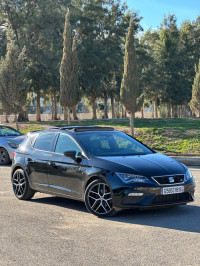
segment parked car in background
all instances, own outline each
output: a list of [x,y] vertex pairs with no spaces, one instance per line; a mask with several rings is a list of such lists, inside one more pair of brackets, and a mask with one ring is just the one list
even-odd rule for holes
[[14,151],[18,148],[20,143],[22,142],[25,137],[22,133],[15,129],[11,127],[3,125],[0,125],[0,165],[4,165],[9,164],[9,163],[12,159],[12,155]]
[[16,197],[21,200],[27,200],[32,198],[37,191],[74,199],[84,201],[88,211],[95,215],[104,217],[113,215],[118,211],[122,209],[158,207],[164,206],[181,205],[194,201],[195,182],[191,173],[186,166],[167,156],[160,154],[123,132],[117,131],[112,128],[72,126],[30,133],[16,151],[13,160],[11,175],[13,190]]

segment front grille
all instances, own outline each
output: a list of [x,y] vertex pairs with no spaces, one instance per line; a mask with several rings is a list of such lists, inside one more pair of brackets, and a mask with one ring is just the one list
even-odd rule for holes
[[184,175],[170,175],[168,176],[162,176],[158,177],[154,177],[152,178],[160,184],[163,185],[168,185],[173,184],[180,183],[184,182]]
[[190,194],[191,193],[186,192],[184,193],[175,194],[167,195],[160,195],[155,197],[151,202],[151,204],[161,204],[174,203],[178,202],[193,201],[193,199]]

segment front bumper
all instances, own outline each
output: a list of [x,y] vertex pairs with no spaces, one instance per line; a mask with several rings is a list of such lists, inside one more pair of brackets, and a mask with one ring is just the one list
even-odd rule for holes
[[179,205],[188,203],[194,201],[195,182],[191,182],[187,184],[182,185],[184,186],[184,192],[182,193],[164,195],[162,194],[162,190],[163,186],[154,187],[150,186],[140,187],[131,187],[127,188],[115,189],[113,191],[113,203],[116,208],[124,209],[137,208],[141,209],[142,208],[147,208],[161,206]]

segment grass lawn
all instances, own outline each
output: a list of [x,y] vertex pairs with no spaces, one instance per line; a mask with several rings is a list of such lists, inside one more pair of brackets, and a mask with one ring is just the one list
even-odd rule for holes
[[[135,137],[139,140],[153,148],[153,149],[162,153],[179,154],[193,154],[200,155],[200,119],[177,118],[175,119],[135,119]],[[90,125],[111,126],[118,130],[130,133],[129,121],[125,120],[85,120],[83,121],[72,121],[71,125]],[[68,124],[62,121],[53,122],[49,121],[50,122],[31,122],[23,124],[20,124],[20,128],[23,133],[27,133],[29,131],[41,130],[49,126],[56,126],[58,127],[67,125]]]

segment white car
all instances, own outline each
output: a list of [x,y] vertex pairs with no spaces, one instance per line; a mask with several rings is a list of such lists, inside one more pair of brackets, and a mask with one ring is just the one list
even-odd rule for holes
[[11,127],[3,125],[0,125],[0,165],[4,165],[9,164],[12,159],[12,155],[13,153],[19,145],[24,139],[26,137],[22,133]]

